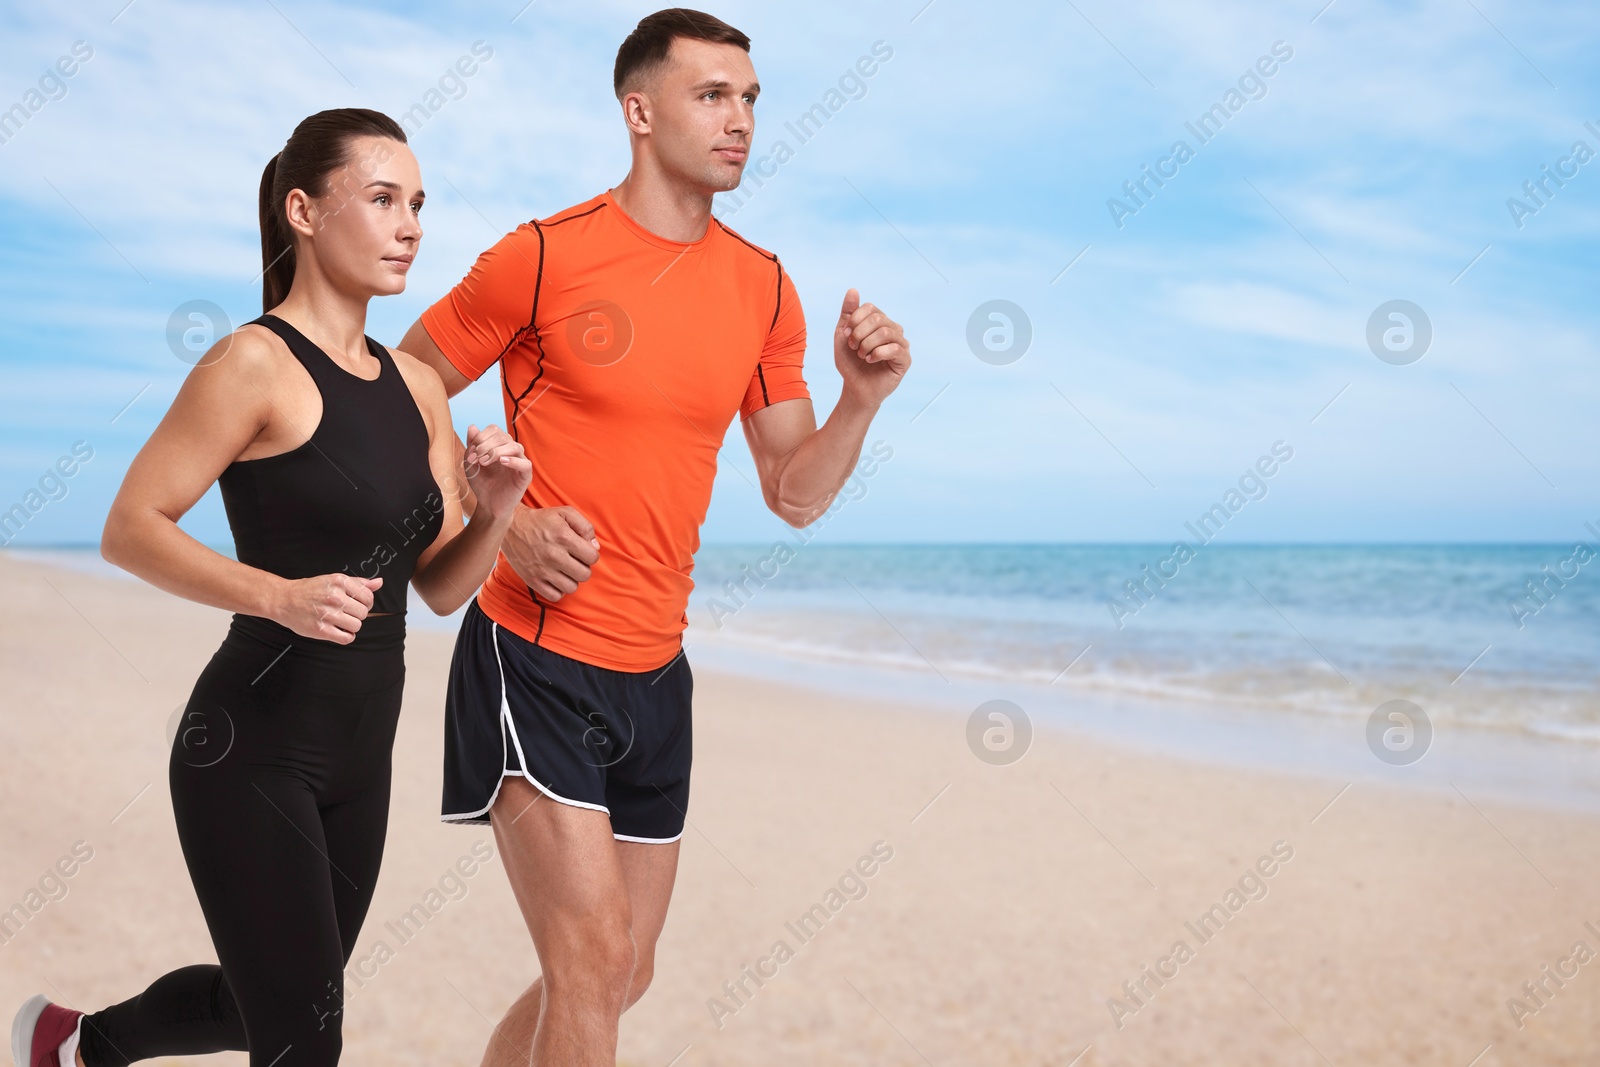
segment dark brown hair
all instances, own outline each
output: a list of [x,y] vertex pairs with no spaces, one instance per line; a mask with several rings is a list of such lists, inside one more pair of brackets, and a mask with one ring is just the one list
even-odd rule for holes
[[643,18],[619,47],[614,68],[614,91],[619,100],[639,82],[652,76],[667,59],[673,38],[681,37],[717,43],[734,44],[749,53],[751,40],[744,33],[715,17],[700,11],[686,8],[672,8],[658,11]]
[[285,300],[294,277],[296,264],[293,236],[287,222],[285,204],[288,193],[296,188],[315,199],[329,193],[329,175],[351,163],[353,140],[365,136],[381,136],[405,144],[407,135],[399,124],[381,112],[360,108],[343,108],[320,111],[299,122],[282,150],[266,164],[258,191],[263,270],[262,280],[263,312],[268,311]]

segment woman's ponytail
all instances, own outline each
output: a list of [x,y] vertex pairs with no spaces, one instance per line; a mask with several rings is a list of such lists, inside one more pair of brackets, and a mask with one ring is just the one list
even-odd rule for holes
[[295,257],[293,245],[279,220],[283,211],[283,197],[277,194],[275,189],[280,155],[275,155],[266,165],[260,184],[259,205],[263,271],[262,276],[263,314],[279,305],[286,298],[294,277]]

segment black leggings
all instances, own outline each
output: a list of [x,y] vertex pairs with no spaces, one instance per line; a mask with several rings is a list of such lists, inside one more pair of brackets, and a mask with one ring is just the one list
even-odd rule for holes
[[239,615],[194,688],[174,740],[168,771],[181,847],[221,965],[183,966],[159,978],[144,993],[84,1018],[80,1048],[87,1067],[115,1067],[153,1057],[248,1049],[250,1067],[317,1067],[336,1063],[342,1047],[343,975],[371,899],[382,856],[389,808],[391,753],[403,687],[404,614],[368,618],[350,646],[302,638],[268,620]]

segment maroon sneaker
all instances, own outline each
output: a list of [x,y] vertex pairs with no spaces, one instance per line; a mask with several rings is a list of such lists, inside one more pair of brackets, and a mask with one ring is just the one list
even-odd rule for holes
[[11,1037],[12,1053],[15,1067],[74,1067],[73,1064],[60,1064],[58,1054],[59,1046],[74,1032],[83,1013],[53,1004],[41,993],[27,1000],[14,1018]]

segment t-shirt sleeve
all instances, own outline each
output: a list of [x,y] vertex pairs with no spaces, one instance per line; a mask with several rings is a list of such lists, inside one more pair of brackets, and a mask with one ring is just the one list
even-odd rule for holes
[[806,323],[796,289],[786,271],[778,262],[779,281],[776,313],[761,352],[755,375],[751,379],[740,410],[741,420],[746,419],[756,411],[781,401],[810,397],[803,375],[803,364],[806,346]]
[[466,276],[420,316],[425,330],[451,364],[471,380],[477,379],[498,361],[520,334],[530,329],[540,280],[539,234],[531,224],[523,224],[480,254]]

